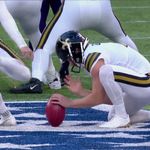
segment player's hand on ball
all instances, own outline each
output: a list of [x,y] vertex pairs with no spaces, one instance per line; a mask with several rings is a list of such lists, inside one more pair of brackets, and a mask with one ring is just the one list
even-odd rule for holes
[[57,127],[61,125],[65,117],[65,108],[62,106],[58,104],[53,104],[51,100],[51,98],[50,98],[47,103],[46,106],[45,110],[46,116],[47,119],[50,125],[54,127]]
[[58,104],[66,108],[70,107],[71,105],[71,100],[69,100],[64,96],[60,94],[53,94],[50,99],[51,101],[51,103],[56,104]]

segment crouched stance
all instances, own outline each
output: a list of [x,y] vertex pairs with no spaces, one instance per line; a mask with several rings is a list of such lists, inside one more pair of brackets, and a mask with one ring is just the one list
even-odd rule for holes
[[[150,79],[149,75],[150,69],[150,64],[147,59],[138,52],[131,48],[120,44],[114,43],[88,44],[88,39],[83,36],[79,33],[74,31],[70,31],[65,33],[58,39],[56,47],[56,51],[59,58],[63,61],[70,60],[73,64],[73,68],[78,66],[80,71],[81,64],[90,73],[92,80],[92,89],[91,91],[84,89],[78,81],[74,82],[72,78],[67,76],[65,80],[68,88],[73,92],[83,97],[83,98],[78,99],[71,101],[67,98],[59,94],[54,94],[51,99],[53,103],[59,104],[65,107],[71,107],[75,108],[82,107],[91,107],[100,104],[113,104],[113,110],[109,114],[107,122],[99,126],[106,128],[111,128],[126,127],[131,122],[145,121],[150,120],[150,113],[147,111],[140,110],[145,106],[150,104],[149,98],[150,96]],[[142,119],[143,112],[145,114]]]

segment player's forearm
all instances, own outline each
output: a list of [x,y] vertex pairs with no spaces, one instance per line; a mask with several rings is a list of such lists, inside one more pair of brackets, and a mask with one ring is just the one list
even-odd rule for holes
[[89,95],[90,93],[91,95],[91,90],[85,89],[81,90],[83,91],[78,91],[80,92],[76,94],[79,96],[84,97]]
[[83,98],[74,100],[71,102],[69,107],[74,108],[81,108],[88,107],[92,107],[96,105],[103,104],[104,102],[105,97],[106,96],[102,95],[97,94],[99,95],[93,94],[92,93],[87,96]]

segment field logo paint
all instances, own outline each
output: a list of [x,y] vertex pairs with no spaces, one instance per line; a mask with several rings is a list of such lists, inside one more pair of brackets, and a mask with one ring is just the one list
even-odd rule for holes
[[107,116],[109,108],[105,106],[94,109],[91,108],[87,109],[67,109],[65,120],[60,127],[51,127],[46,119],[45,114],[45,110],[46,102],[12,102],[6,104],[17,119],[17,126],[13,127],[0,127],[0,149],[16,149],[14,150],[21,149],[36,149],[65,150],[105,150],[105,149],[109,150],[124,149],[128,150],[132,149],[150,149],[150,122],[137,124],[129,128],[121,129],[112,129],[114,130],[106,129],[101,129],[98,127],[100,123],[107,120]]

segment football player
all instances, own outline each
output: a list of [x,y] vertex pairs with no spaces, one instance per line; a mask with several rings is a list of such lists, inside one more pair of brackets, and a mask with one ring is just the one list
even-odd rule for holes
[[[35,85],[38,81],[39,82],[37,90],[38,93],[39,89],[43,90],[42,89],[42,85],[40,82],[41,82],[43,78],[43,76],[48,69],[48,66],[52,66],[49,68],[49,72],[54,76],[55,76],[55,68],[53,64],[51,56],[55,51],[55,45],[57,40],[60,35],[66,31],[71,30],[73,30],[92,29],[104,35],[113,41],[116,42],[126,45],[128,45],[133,48],[137,49],[136,45],[134,43],[129,37],[123,30],[118,20],[113,13],[111,6],[110,0],[89,0],[88,2],[85,0],[69,1],[71,0],[64,0],[62,5],[58,12],[53,19],[49,23],[45,29],[38,44],[37,48],[34,54],[34,57],[32,65],[32,77],[35,82],[36,79]],[[26,86],[22,86],[15,89],[14,90],[15,93],[23,93],[28,91],[31,92],[30,87],[30,81]],[[68,62],[63,62],[62,65],[63,63],[60,73],[61,78],[63,78],[67,73],[68,75]]]
[[0,22],[3,27],[8,34],[10,36],[20,49],[23,56],[27,58],[31,58],[30,59],[32,58],[32,53],[31,49],[29,49],[27,45],[19,31],[17,26],[13,18],[7,8],[4,1],[0,1]]
[[7,46],[6,45],[5,43],[0,40],[0,71],[5,73],[6,74],[10,77],[16,80],[27,82],[30,79],[31,75],[29,68],[24,65],[24,64],[18,56]]
[[[19,57],[16,56],[10,48],[8,48],[0,39],[0,71],[4,73],[10,77],[16,80],[20,81],[25,82],[29,81],[31,76],[29,68],[24,65],[24,64]],[[16,125],[16,121],[14,117],[8,109],[5,104],[2,98],[1,93],[0,94],[0,126],[11,126]]]
[[[78,108],[86,107],[90,107],[101,104],[113,104],[113,109],[110,113],[108,118],[108,122],[100,125],[100,127],[107,128],[113,128],[124,127],[128,126],[130,122],[141,121],[146,121],[150,120],[150,112],[140,110],[145,106],[150,104],[149,98],[150,96],[150,75],[149,77],[150,69],[150,64],[146,58],[129,46],[125,46],[118,43],[111,43],[89,44],[88,39],[79,33],[74,31],[68,31],[61,36],[58,40],[56,46],[56,52],[59,58],[63,61],[67,60],[73,64],[72,72],[75,69],[73,68],[78,67],[80,72],[81,65],[90,73],[92,80],[92,90],[88,90],[84,89],[79,80],[78,81],[71,79],[71,76],[66,76],[65,81],[69,89],[73,92],[83,97],[75,100],[71,100],[59,94],[54,94],[51,98],[53,103],[61,105],[65,107]],[[145,112],[145,114],[142,118],[142,116]]]
[[[61,5],[61,1],[59,0],[41,0],[35,1],[17,0],[13,0],[11,1],[5,1],[6,4],[8,9],[15,19],[19,21],[20,24],[27,36],[31,42],[33,47],[33,49],[35,49],[37,45],[41,35],[40,31],[41,29],[41,33],[42,32],[46,24],[46,21],[49,9],[49,5],[50,5],[54,13],[56,13]],[[44,75],[43,80],[45,83],[49,83],[50,88],[54,89],[58,89],[62,87],[61,86],[58,74],[57,72],[51,74],[51,72],[48,72]],[[32,79],[31,83],[33,81]],[[49,70],[51,70],[50,68]],[[40,27],[40,30],[39,29]]]

